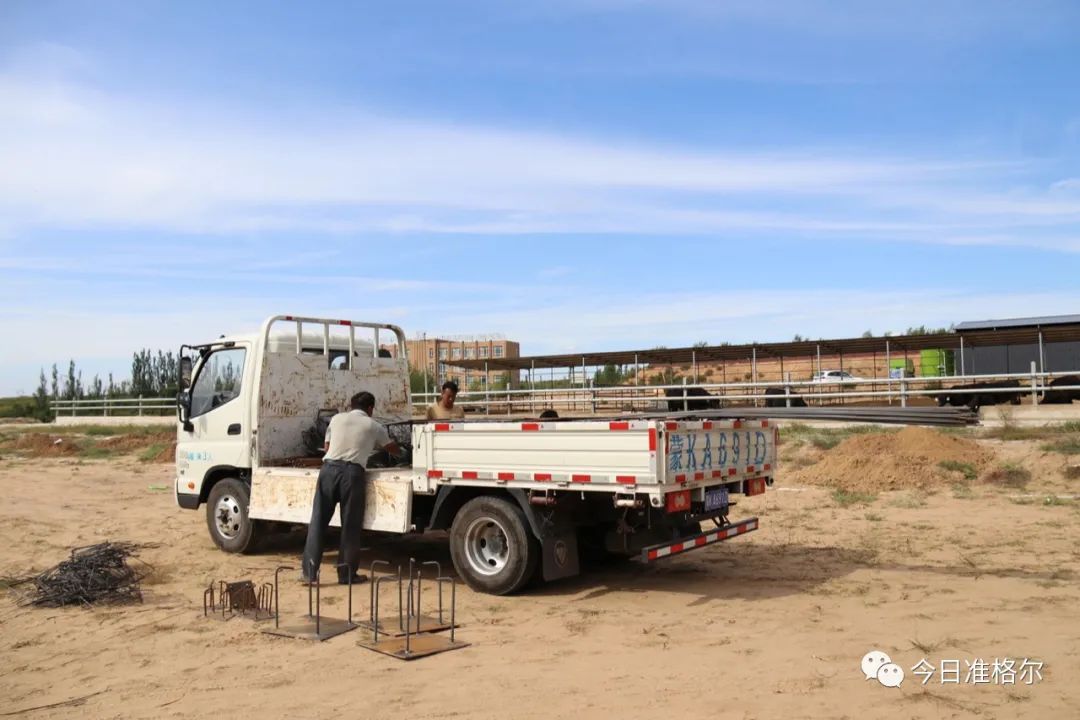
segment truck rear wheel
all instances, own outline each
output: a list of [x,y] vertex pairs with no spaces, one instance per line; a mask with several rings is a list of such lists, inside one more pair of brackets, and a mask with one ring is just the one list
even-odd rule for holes
[[207,523],[211,537],[217,546],[226,552],[235,553],[244,553],[254,549],[257,539],[256,524],[249,516],[249,504],[250,492],[248,486],[237,478],[225,478],[216,483],[210,491],[206,505]]
[[525,585],[535,573],[540,557],[540,544],[531,532],[523,512],[517,505],[505,499],[491,496],[480,496],[465,503],[455,516],[450,531],[450,546],[453,563],[459,575],[472,589],[490,594],[503,595],[515,592]]

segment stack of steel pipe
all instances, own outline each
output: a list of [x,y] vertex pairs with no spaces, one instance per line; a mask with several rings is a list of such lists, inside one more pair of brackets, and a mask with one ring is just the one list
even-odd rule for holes
[[905,408],[840,406],[836,407],[731,408],[727,409],[666,413],[643,417],[662,417],[672,419],[769,419],[795,421],[803,420],[939,426],[964,426],[978,423],[978,414],[965,407],[909,407]]

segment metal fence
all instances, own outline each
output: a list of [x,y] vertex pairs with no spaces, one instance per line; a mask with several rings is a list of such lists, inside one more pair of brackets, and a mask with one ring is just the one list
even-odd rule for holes
[[[1039,373],[1033,368],[1031,372],[1010,374],[862,379],[834,382],[790,381],[721,383],[693,383],[685,378],[681,384],[663,385],[627,385],[600,387],[590,384],[576,387],[460,392],[456,404],[490,414],[539,413],[546,409],[582,414],[659,411],[687,409],[704,400],[717,400],[722,405],[764,406],[770,401],[776,406],[789,406],[800,399],[810,405],[842,405],[852,403],[907,406],[911,403],[922,404],[945,392],[951,395],[1020,394],[1026,403],[1039,404],[1041,395],[1054,378],[1076,374],[1080,372]],[[1004,380],[1017,380],[1020,387],[1002,388],[952,389],[958,386]],[[414,404],[420,406],[435,402],[439,393],[413,393]],[[1053,390],[1080,391],[1080,385],[1058,385]]]
[[[538,414],[546,409],[575,414],[604,414],[616,412],[641,412],[689,409],[702,400],[717,400],[721,405],[788,406],[800,399],[812,406],[844,405],[854,403],[906,407],[911,403],[924,404],[944,392],[953,395],[1017,394],[1027,403],[1037,405],[1053,379],[1080,372],[1039,373],[1033,368],[1031,372],[1010,374],[862,379],[835,382],[793,381],[720,383],[691,383],[685,380],[680,384],[598,387],[594,385],[562,388],[525,388],[513,390],[463,391],[458,395],[457,404],[487,415]],[[56,414],[69,417],[162,416],[175,413],[175,398],[139,398],[52,400],[52,408]],[[954,386],[1016,379],[1020,387],[959,389]],[[438,399],[437,392],[412,394],[417,413]],[[1080,385],[1055,385],[1054,391],[1080,391]]]
[[104,398],[65,400],[50,400],[50,406],[56,416],[75,417],[110,417],[123,416],[127,417],[164,416],[176,414],[176,397],[156,398],[145,398],[141,396],[135,398]]

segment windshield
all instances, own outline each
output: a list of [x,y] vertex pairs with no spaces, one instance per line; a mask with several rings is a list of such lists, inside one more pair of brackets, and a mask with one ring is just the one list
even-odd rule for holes
[[227,348],[211,352],[200,366],[191,391],[191,417],[196,417],[206,413],[236,398],[240,392],[246,352],[245,348]]

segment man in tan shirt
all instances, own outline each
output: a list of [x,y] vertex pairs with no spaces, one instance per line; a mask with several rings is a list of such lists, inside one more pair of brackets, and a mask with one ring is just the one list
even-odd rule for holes
[[464,411],[462,407],[455,405],[455,400],[459,390],[457,383],[451,380],[446,382],[442,385],[441,394],[438,400],[427,409],[426,416],[428,420],[464,419]]
[[357,574],[359,563],[358,555],[362,537],[366,490],[365,481],[367,459],[374,451],[385,450],[394,455],[400,454],[400,449],[390,437],[386,428],[371,417],[376,400],[370,392],[359,392],[350,399],[350,412],[336,414],[331,420],[325,436],[325,454],[316,487],[303,557],[301,582],[311,583],[318,579],[324,546],[325,533],[336,508],[340,506],[341,529],[338,562],[348,567],[338,567],[338,583],[361,582],[367,578]]

